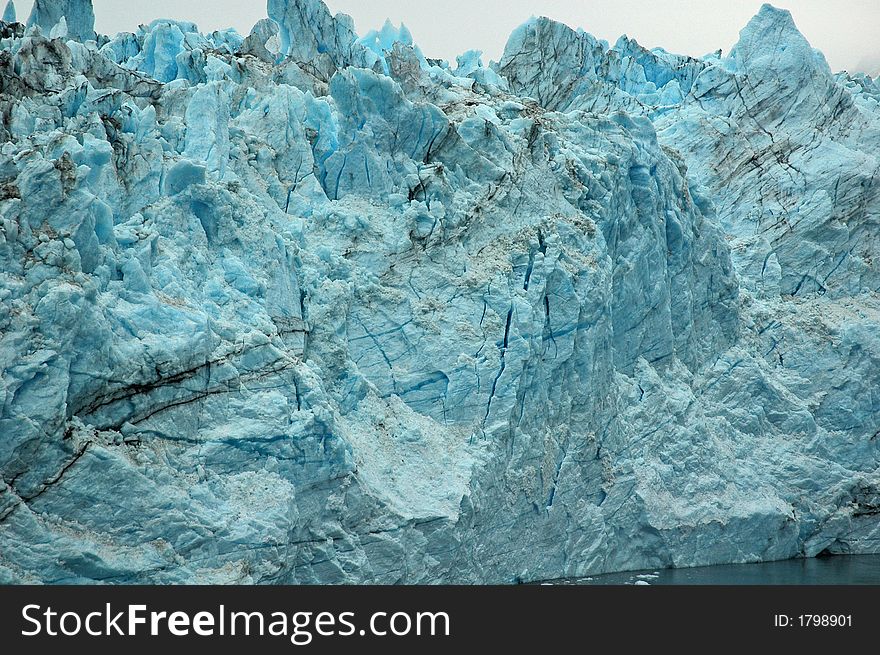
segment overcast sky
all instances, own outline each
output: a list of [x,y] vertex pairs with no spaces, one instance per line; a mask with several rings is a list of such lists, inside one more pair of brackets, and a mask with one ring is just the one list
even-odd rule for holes
[[[483,49],[487,59],[499,59],[510,31],[533,15],[545,15],[613,42],[624,33],[648,47],[661,46],[672,52],[699,56],[722,47],[726,52],[736,42],[738,32],[761,6],[761,0],[432,0],[327,0],[332,11],[351,14],[360,35],[381,26],[387,16],[396,24],[403,20],[426,56],[454,60],[455,56],[469,49]],[[791,10],[798,26],[814,47],[823,51],[833,69],[880,73],[880,0],[777,0],[774,5]],[[159,17],[192,20],[204,31],[231,26],[245,34],[266,13],[264,0],[94,0],[97,31],[110,34],[120,31],[132,31],[137,25]],[[16,1],[20,21],[28,16],[33,0]]]

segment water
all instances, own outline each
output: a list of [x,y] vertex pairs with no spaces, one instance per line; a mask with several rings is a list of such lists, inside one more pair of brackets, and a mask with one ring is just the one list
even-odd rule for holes
[[614,585],[637,584],[665,585],[880,585],[880,555],[859,555],[855,556],[837,556],[764,563],[728,565],[675,569],[663,569],[610,574],[560,581],[561,584],[591,585]]

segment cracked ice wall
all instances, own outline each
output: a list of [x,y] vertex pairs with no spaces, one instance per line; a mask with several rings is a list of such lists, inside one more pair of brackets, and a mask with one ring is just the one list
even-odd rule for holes
[[822,552],[877,552],[878,528],[876,177],[880,90],[873,79],[832,74],[782,11],[764,7],[728,58],[689,59],[619,40],[613,47],[546,19],[535,19],[513,33],[501,63],[489,68],[471,51],[454,66],[424,58],[403,25],[358,38],[348,17],[334,16],[317,0],[274,1],[247,39],[230,30],[201,35],[191,22],[160,20],[112,39],[83,28],[90,2],[41,2],[37,19],[0,25],[0,370],[0,580],[54,582],[511,582],[634,568],[776,559]]

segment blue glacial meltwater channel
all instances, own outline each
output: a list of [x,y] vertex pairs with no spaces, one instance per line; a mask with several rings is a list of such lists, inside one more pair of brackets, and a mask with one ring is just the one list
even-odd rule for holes
[[598,585],[630,585],[635,584],[668,585],[867,585],[880,584],[880,555],[854,555],[799,559],[761,563],[725,565],[687,568],[650,570],[609,574],[561,581],[555,584]]

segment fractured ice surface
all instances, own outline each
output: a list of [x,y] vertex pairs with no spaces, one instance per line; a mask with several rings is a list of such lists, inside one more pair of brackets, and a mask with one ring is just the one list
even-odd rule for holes
[[863,75],[833,74],[783,11],[764,6],[731,51],[693,60],[621,38],[613,46],[544,18],[516,29],[497,65],[470,50],[453,65],[424,57],[406,28],[388,24],[361,37],[348,16],[333,16],[319,0],[268,0],[268,14],[245,39],[231,30],[202,34],[194,24],[165,18],[112,38],[96,34],[89,0],[38,0],[27,26],[6,20],[0,34],[0,582],[511,582],[606,572],[880,550],[880,331],[880,177],[880,83]]
[[[28,26],[39,26],[47,35],[62,19],[67,27],[67,35],[74,39],[85,41],[96,37],[94,26],[94,15],[91,0],[35,0],[27,22]],[[14,14],[14,6],[10,1],[11,10]]]

